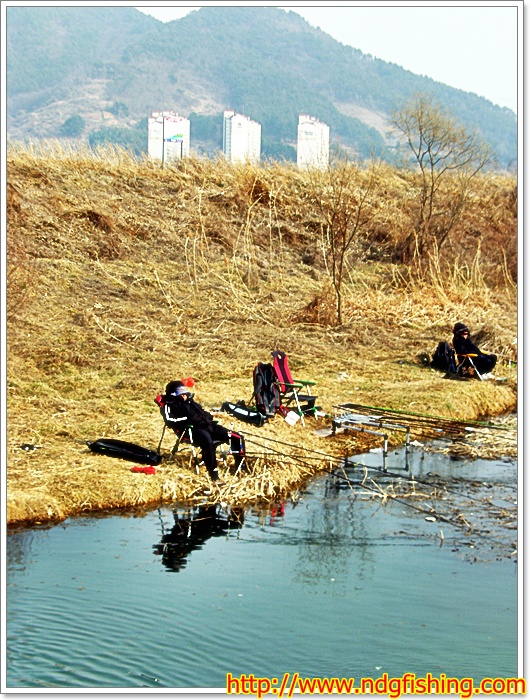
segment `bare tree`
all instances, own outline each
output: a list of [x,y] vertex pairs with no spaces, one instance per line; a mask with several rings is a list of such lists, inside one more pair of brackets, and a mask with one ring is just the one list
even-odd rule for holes
[[320,223],[324,256],[327,269],[331,279],[336,299],[336,316],[338,325],[342,325],[343,319],[342,312],[343,284],[355,246],[360,240],[371,219],[369,205],[374,195],[376,179],[373,160],[367,167],[353,164],[345,152],[338,150],[332,155],[329,166],[323,171],[315,169],[310,172],[310,180],[313,199],[320,216]]
[[[402,259],[409,260],[416,255],[421,256],[429,250],[440,250],[462,215],[465,208],[471,181],[490,160],[490,148],[476,131],[470,132],[446,111],[430,95],[418,94],[393,113],[392,122],[401,145],[405,144],[412,152],[412,162],[420,171],[420,184],[413,230],[403,243],[398,253]],[[451,184],[450,194],[446,189]]]

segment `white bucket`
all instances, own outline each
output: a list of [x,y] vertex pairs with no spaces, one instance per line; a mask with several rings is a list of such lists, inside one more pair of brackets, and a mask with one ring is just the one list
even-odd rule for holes
[[284,418],[287,423],[292,426],[296,424],[300,418],[298,414],[293,411],[289,411],[285,416]]

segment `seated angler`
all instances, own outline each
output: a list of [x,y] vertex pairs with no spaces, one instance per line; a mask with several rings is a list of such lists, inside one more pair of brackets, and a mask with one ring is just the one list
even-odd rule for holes
[[167,425],[178,431],[192,426],[193,443],[201,449],[202,458],[212,481],[219,481],[219,475],[216,463],[216,443],[224,443],[232,445],[236,467],[240,465],[243,459],[244,445],[243,438],[239,433],[231,432],[213,420],[212,415],[193,400],[189,390],[181,381],[171,381],[166,385],[165,396],[164,419]]
[[453,330],[453,347],[457,355],[472,355],[473,363],[480,374],[484,375],[491,372],[495,366],[497,359],[497,355],[484,353],[471,341],[469,329],[464,323],[455,323]]

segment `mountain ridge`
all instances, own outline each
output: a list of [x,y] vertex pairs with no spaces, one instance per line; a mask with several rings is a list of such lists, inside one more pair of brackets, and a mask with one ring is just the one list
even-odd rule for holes
[[[386,146],[385,133],[391,111],[416,92],[429,92],[467,127],[478,128],[496,151],[498,162],[505,168],[517,158],[516,116],[509,110],[494,105],[486,99],[436,82],[340,43],[293,12],[270,7],[204,7],[180,19],[164,23],[133,8],[107,7],[8,7],[7,12],[7,137],[15,140],[59,137],[59,127],[69,117],[78,113],[86,124],[78,140],[87,141],[92,133],[110,128],[142,130],[142,122],[153,110],[170,109],[190,118],[199,117],[192,125],[192,144],[206,152],[218,148],[223,109],[232,108],[262,123],[264,156],[292,156],[296,140],[297,114],[310,113],[330,125],[333,140],[367,158],[372,152],[383,156]],[[119,103],[126,114],[112,114],[110,109]]]

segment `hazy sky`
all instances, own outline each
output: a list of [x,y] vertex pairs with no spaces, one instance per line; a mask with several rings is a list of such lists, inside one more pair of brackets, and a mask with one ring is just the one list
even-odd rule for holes
[[[518,86],[522,92],[522,26],[523,0],[496,2],[407,1],[403,2],[334,2],[324,7],[322,3],[296,2],[281,5],[270,2],[251,3],[263,6],[268,5],[292,10],[304,17],[311,25],[318,27],[342,43],[350,45],[377,58],[394,63],[417,74],[426,76],[454,87],[478,94],[501,106],[517,111]],[[137,9],[150,14],[163,21],[177,19],[200,7],[200,3],[186,2],[158,2],[148,5],[134,5]],[[209,5],[226,6],[243,4],[240,2],[210,2]]]

